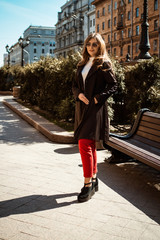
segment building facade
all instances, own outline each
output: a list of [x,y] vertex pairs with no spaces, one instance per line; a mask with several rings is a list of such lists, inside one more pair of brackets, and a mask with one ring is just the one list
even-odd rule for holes
[[[24,56],[24,61],[30,63],[37,61],[42,57],[45,56],[49,56],[54,57],[55,43],[55,39],[56,31],[55,27],[34,26],[33,26],[29,26],[24,32],[23,37],[24,39],[28,38],[30,39],[30,43],[29,44],[25,49],[26,51]],[[28,55],[27,53],[28,51]]]
[[[144,1],[134,0],[96,0],[91,3],[96,6],[96,32],[99,32],[103,37],[105,41],[107,50],[109,54],[113,56],[117,59],[121,61],[126,61],[126,55],[129,54],[132,59],[137,59],[140,52],[139,48],[141,32],[141,25],[143,21],[143,5]],[[158,7],[158,0],[148,0],[148,14],[149,32],[150,50],[149,52],[151,56],[155,55],[160,57],[160,31],[159,33],[160,25],[160,17],[159,10],[160,12],[160,7]]]
[[70,0],[65,3],[61,8],[61,12],[58,13],[58,21],[56,25],[56,46],[55,53],[57,57],[61,56],[66,57],[69,52],[78,50],[82,47],[84,40],[88,35],[91,32],[95,32],[95,7],[91,4],[92,0]]
[[[55,36],[56,32],[55,27],[32,26],[31,26],[30,26],[24,31],[23,36],[23,42],[25,45],[26,39],[29,39],[29,45],[28,45],[24,48],[23,49],[23,61],[24,65],[38,61],[41,57],[45,56],[49,56],[54,57],[55,43]],[[22,57],[22,49],[17,41],[10,49],[10,65],[21,65]]]

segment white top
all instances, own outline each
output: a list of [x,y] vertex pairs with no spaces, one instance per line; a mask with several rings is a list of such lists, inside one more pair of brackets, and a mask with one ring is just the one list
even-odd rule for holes
[[85,87],[85,80],[87,76],[89,71],[92,66],[94,58],[95,57],[90,57],[89,60],[84,67],[81,73],[82,73],[83,81]]

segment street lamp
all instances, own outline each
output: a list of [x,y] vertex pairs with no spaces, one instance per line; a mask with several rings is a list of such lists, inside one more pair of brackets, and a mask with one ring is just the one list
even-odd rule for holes
[[19,45],[21,48],[21,66],[23,67],[24,64],[23,59],[23,50],[28,44],[29,46],[30,41],[27,37],[25,42],[24,44],[24,40],[21,36],[18,40]]
[[10,52],[12,51],[9,50],[9,46],[8,44],[5,46],[6,50],[7,54],[8,52],[8,68],[10,65]]
[[138,59],[150,59],[151,57],[148,51],[149,51],[150,47],[149,38],[148,27],[149,29],[148,18],[148,0],[144,0],[144,5],[143,18],[143,22],[141,26],[142,29],[141,34],[141,38],[139,47],[140,51],[140,53],[138,57]]

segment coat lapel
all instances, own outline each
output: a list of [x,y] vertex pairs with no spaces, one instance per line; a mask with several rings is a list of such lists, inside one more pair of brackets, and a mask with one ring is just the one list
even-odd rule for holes
[[93,64],[88,73],[86,79],[91,77],[97,70],[97,65],[95,64]]

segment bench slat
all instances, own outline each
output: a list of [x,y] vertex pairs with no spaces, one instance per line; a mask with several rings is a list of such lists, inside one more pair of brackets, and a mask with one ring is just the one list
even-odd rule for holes
[[[145,158],[144,157],[144,156],[148,159],[154,158],[152,159],[156,160],[159,160],[159,165],[160,163],[160,150],[157,152],[159,152],[159,156],[156,154],[152,152],[146,150],[146,149],[142,149],[139,147],[135,145],[130,142],[128,141],[130,140],[125,140],[125,141],[123,140],[112,137],[111,137],[107,143],[107,144],[110,143],[115,144],[113,145],[118,145],[124,148],[124,143],[125,145],[125,147],[124,152],[125,150],[132,151],[134,150],[135,154],[137,151],[141,152],[141,157]],[[147,148],[147,146],[145,147]]]
[[140,126],[145,126],[149,128],[155,129],[160,131],[160,125],[155,124],[153,123],[147,122],[142,120],[140,123]]
[[155,141],[160,143],[160,137],[147,133],[143,132],[138,130],[136,133],[138,135],[151,140]]
[[151,145],[149,145],[145,143],[141,142],[138,140],[134,138],[130,139],[127,141],[127,142],[134,145],[134,146],[138,146],[136,147],[141,148],[147,151],[148,152],[155,154],[160,156],[160,149],[157,148]]
[[[110,146],[132,157],[149,165],[155,168],[160,171],[160,156],[157,156],[157,155],[138,147],[128,143],[126,140],[124,144],[124,140],[119,139],[112,137],[111,137],[107,143]],[[125,143],[125,148],[124,146]]]
[[160,118],[151,117],[149,116],[143,115],[141,119],[142,120],[148,122],[154,123],[158,125],[160,124]]
[[153,135],[158,136],[160,137],[160,131],[150,128],[143,126],[139,126],[138,130],[141,131],[145,133],[149,133]]
[[145,111],[143,115],[146,116],[154,117],[155,118],[160,119],[160,114],[158,113],[156,113],[148,111],[146,113]]
[[142,136],[135,135],[134,134],[133,139],[139,140],[137,141],[142,142],[148,145],[150,145],[156,148],[159,148],[160,150],[160,143],[156,142],[146,138],[140,137]]

